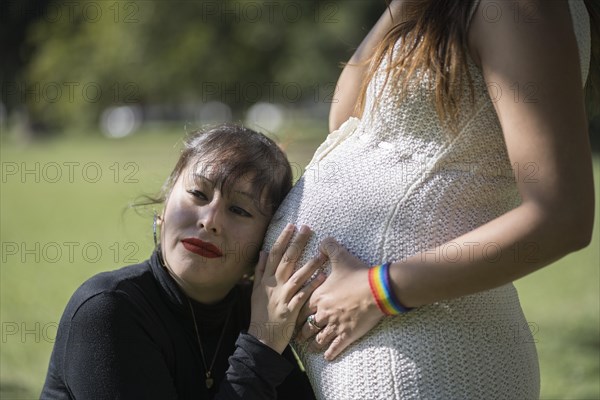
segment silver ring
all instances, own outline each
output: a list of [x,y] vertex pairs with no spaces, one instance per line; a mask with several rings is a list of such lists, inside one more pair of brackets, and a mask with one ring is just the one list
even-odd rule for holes
[[307,317],[307,323],[313,327],[314,328],[320,331],[321,329],[322,331],[323,327],[318,326],[315,319],[315,314],[312,314]]

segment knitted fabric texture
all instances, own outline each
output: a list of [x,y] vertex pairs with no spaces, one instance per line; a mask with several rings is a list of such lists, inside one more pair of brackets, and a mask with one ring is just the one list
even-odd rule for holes
[[[370,83],[363,120],[351,118],[327,138],[277,212],[265,238],[265,248],[269,249],[287,223],[308,224],[315,231],[298,265],[302,265],[318,252],[317,245],[325,237],[332,236],[368,265],[404,259],[416,253],[445,244],[442,253],[449,261],[456,256],[457,247],[452,240],[515,208],[520,202],[516,179],[535,179],[535,165],[528,176],[514,176],[499,122],[480,70],[469,59],[469,66],[475,87],[475,105],[468,103],[468,90],[456,134],[447,133],[439,123],[425,74],[415,81],[403,103],[398,93],[388,86],[383,88],[385,61]],[[342,400],[387,399],[522,399],[539,397],[539,368],[534,342],[535,324],[525,320],[514,285],[508,284],[502,287],[449,301],[432,304],[395,317],[388,317],[332,362],[325,362],[322,353],[309,352],[303,345],[297,348],[318,398]],[[578,42],[583,80],[587,77],[590,58],[589,16],[582,1],[569,1],[574,28]],[[487,250],[490,259],[496,256],[497,248],[491,247]],[[425,255],[433,261],[435,254]]]

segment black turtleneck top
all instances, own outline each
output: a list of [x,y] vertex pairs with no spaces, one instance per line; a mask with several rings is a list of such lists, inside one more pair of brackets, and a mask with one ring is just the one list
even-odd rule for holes
[[[205,370],[187,296],[182,291],[162,265],[158,253],[154,252],[151,258],[143,263],[96,275],[84,283],[74,294],[67,305],[60,322],[44,387],[41,394],[41,399],[161,399],[314,399],[314,395],[305,374],[301,371],[289,347],[281,355],[245,332],[249,324],[251,285],[237,285],[219,304],[207,305],[191,301],[195,314],[205,359],[214,380],[214,386],[208,390],[205,381]],[[222,341],[215,358],[215,350],[222,334]],[[214,365],[210,368],[214,356]]]

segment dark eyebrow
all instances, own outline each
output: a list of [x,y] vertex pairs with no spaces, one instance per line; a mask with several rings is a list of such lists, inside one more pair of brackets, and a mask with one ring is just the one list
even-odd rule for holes
[[[256,206],[255,202],[255,197],[251,193],[239,190],[234,190],[230,193],[233,193],[237,195],[240,195],[246,198],[255,206]],[[194,178],[197,179],[203,180],[207,182],[212,186],[214,187],[215,185],[214,181],[199,173],[194,173]]]
[[241,195],[248,198],[249,200],[254,201],[254,197],[250,193],[236,190],[237,191],[233,191],[233,193]]

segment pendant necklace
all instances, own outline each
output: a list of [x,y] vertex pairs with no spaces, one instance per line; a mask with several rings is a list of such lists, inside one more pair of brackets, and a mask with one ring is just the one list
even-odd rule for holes
[[205,372],[205,384],[207,389],[211,389],[214,383],[214,380],[212,376],[212,369],[216,360],[229,319],[232,311],[233,305],[230,305],[224,325],[220,336],[211,362],[209,367],[207,367],[206,361],[201,340],[197,324],[194,310],[191,302],[189,298],[187,298],[191,313],[195,330],[197,341],[199,345],[201,357]]

